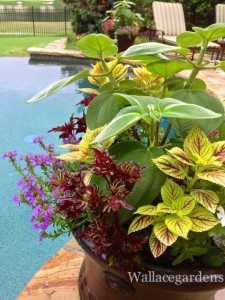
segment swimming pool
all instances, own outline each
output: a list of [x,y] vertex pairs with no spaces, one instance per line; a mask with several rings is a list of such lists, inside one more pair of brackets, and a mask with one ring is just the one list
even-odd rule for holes
[[[82,94],[75,91],[78,88],[86,86],[85,81],[80,81],[63,89],[63,90],[43,101],[27,105],[26,101],[37,92],[44,88],[49,84],[64,77],[71,76],[79,71],[84,67],[75,65],[64,65],[33,63],[29,63],[29,58],[8,58],[0,58],[0,146],[0,157],[4,152],[16,149],[21,155],[30,152],[39,152],[39,147],[31,143],[32,139],[38,135],[44,135],[44,142],[51,143],[60,144],[57,134],[46,132],[51,128],[65,123],[74,111],[75,115],[80,114],[79,107],[75,105],[83,98]],[[60,237],[54,241],[50,240],[43,240],[42,244],[39,241],[39,234],[34,230],[30,224],[30,212],[28,207],[23,206],[19,207],[12,201],[12,197],[17,190],[16,184],[18,179],[18,175],[9,164],[7,160],[0,159],[0,231],[0,300],[14,300],[34,274],[39,270],[41,266],[65,244],[69,237]]]

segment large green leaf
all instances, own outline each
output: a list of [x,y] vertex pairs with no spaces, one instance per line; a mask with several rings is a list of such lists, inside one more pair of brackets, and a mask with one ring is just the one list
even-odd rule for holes
[[37,101],[38,101],[47,97],[55,93],[64,87],[73,83],[81,78],[86,77],[89,75],[89,70],[83,70],[77,74],[63,79],[56,82],[50,85],[46,88],[43,90],[39,92],[26,102],[29,103]]
[[205,28],[193,27],[193,30],[198,33],[201,37],[208,40],[209,41],[217,40],[218,39],[225,36],[225,23],[215,23],[217,24],[213,24]]
[[184,49],[181,48],[176,46],[172,46],[160,43],[154,42],[147,42],[149,43],[144,43],[136,45],[134,45],[130,47],[122,54],[122,58],[127,58],[136,60],[140,60],[142,56],[146,57],[148,55],[157,55],[161,53],[173,52],[178,53],[184,50]]
[[116,45],[115,46],[116,40],[111,39],[107,36],[103,34],[90,34],[82,38],[77,42],[77,46],[86,56],[95,58],[99,58],[101,55],[105,57],[108,56],[113,56],[117,53],[118,49]]
[[126,107],[122,109],[121,110],[115,117],[106,127],[95,139],[93,143],[97,143],[105,140],[111,137],[116,136],[121,133],[128,129],[138,122],[138,121],[144,117],[142,110],[138,107],[134,106],[129,106],[131,107]]
[[93,130],[97,128],[105,125],[109,123],[117,114],[120,110],[121,108],[120,106],[114,98],[113,93],[110,91],[107,91],[103,92],[99,95],[95,97],[89,105],[87,109],[86,118],[87,125],[89,129]]
[[151,160],[162,155],[163,151],[157,148],[148,148],[141,143],[134,141],[125,141],[114,145],[110,149],[110,154],[115,155],[118,162],[124,162],[134,161],[138,163],[142,166],[148,167],[143,171],[142,180],[137,183],[134,187],[133,191],[130,195],[125,198],[127,202],[134,207],[134,211],[129,211],[121,208],[120,214],[120,218],[123,222],[133,215],[133,213],[138,207],[149,204],[159,195],[162,186],[167,176],[161,172]]
[[200,128],[207,134],[208,134],[218,127],[222,121],[224,117],[224,107],[222,103],[219,99],[203,90],[194,90],[192,91],[183,89],[176,92],[171,96],[182,101],[186,103],[199,105],[216,113],[221,114],[221,117],[212,119],[208,119],[207,121],[194,119],[192,117],[192,112],[190,115],[190,119],[169,119],[173,125],[180,133],[184,138],[194,125]]
[[176,41],[179,46],[182,47],[191,47],[196,46],[201,44],[201,37],[195,32],[182,32],[176,37]]
[[179,59],[171,59],[169,60],[163,60],[153,63],[149,64],[146,66],[147,70],[153,73],[163,77],[164,79],[168,79],[171,75],[177,74],[176,73],[186,69],[191,69],[192,67],[192,65],[187,61]]

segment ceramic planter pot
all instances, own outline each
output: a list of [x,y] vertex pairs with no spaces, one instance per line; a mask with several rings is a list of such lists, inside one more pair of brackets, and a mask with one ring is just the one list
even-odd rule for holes
[[126,50],[131,46],[133,45],[135,40],[136,36],[130,36],[129,38],[129,36],[125,34],[123,35],[117,35],[116,37],[117,41],[118,51],[121,52]]
[[133,300],[150,300],[148,299],[161,300],[214,300],[215,293],[220,289],[225,288],[225,267],[215,268],[194,269],[174,268],[166,268],[156,265],[148,265],[147,269],[144,273],[140,272],[136,272],[137,280],[133,277],[133,273],[120,272],[116,270],[109,268],[103,261],[96,257],[89,247],[83,241],[77,240],[85,252],[85,258],[80,271],[78,287],[79,286],[80,300],[122,300],[126,299]]

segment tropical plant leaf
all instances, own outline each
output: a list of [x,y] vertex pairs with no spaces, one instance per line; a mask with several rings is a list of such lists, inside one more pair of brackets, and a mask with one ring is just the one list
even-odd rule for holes
[[110,91],[106,91],[104,92],[103,92],[92,100],[87,109],[86,118],[87,125],[89,129],[93,130],[97,128],[101,127],[107,124],[117,115],[121,108],[120,106],[114,98],[113,93]]
[[111,137],[116,136],[121,133],[133,126],[135,124],[144,117],[142,110],[138,107],[136,106],[132,106],[130,107],[126,107],[120,110],[120,111],[114,118],[106,127],[96,138],[93,143],[96,143],[101,142]]
[[176,38],[176,42],[178,46],[185,48],[191,47],[199,45],[200,47],[201,42],[201,38],[198,33],[192,32],[183,32],[179,34],[178,34]]
[[77,43],[77,46],[86,56],[95,58],[99,58],[101,55],[105,57],[109,56],[113,56],[117,53],[118,49],[116,45],[115,46],[116,40],[111,39],[105,35],[103,34],[89,34],[80,39]]
[[167,247],[167,246],[157,239],[155,235],[153,234],[155,233],[152,233],[149,239],[149,243],[150,249],[154,257],[156,258],[162,255],[165,251]]
[[218,141],[220,142],[216,142],[212,144],[213,154],[213,156],[215,156],[219,162],[224,162],[225,160],[225,141]]
[[46,88],[43,90],[39,92],[26,102],[28,103],[35,102],[43,99],[52,95],[60,90],[64,87],[71,84],[80,79],[89,75],[89,70],[83,70],[75,75],[65,78],[62,79],[50,85]]
[[191,194],[197,202],[198,202],[208,210],[213,213],[217,212],[216,211],[218,201],[219,203],[219,198],[217,194],[211,190],[204,190],[199,189],[191,191]]
[[196,32],[203,38],[209,41],[213,41],[225,36],[225,27],[224,23],[215,23],[217,24],[213,24],[205,28],[193,27],[192,29]]
[[172,214],[170,213],[175,213],[176,211],[172,209],[172,206],[167,205],[163,203],[159,203],[157,206],[157,213],[167,213]]
[[152,205],[144,205],[146,206],[142,206],[137,209],[134,214],[149,215],[155,215],[157,214],[156,207]]
[[208,161],[212,158],[213,152],[212,146],[209,140],[202,130],[195,126],[191,130],[186,138],[184,142],[184,151],[185,153],[191,161],[198,163],[199,162],[203,162],[203,163]]
[[213,171],[198,173],[197,176],[199,179],[206,180],[211,182],[222,186],[225,187],[225,174],[224,170],[220,170],[218,171]]
[[166,174],[172,177],[179,179],[184,179],[185,177],[185,173],[184,166],[180,163],[179,163],[173,158],[167,155],[163,155],[156,159],[153,159],[153,161],[160,170]]
[[157,239],[162,243],[167,246],[171,246],[177,239],[178,237],[179,236],[170,231],[164,223],[158,223],[154,225],[153,230],[154,233]]
[[187,238],[187,236],[192,226],[192,222],[190,218],[186,216],[184,216],[181,218],[175,215],[171,215],[165,218],[165,223],[169,230],[170,230],[177,235],[183,237],[183,238]]
[[152,216],[141,215],[136,217],[135,218],[131,223],[128,230],[128,234],[130,234],[137,231],[141,230],[149,226],[153,223],[154,219],[154,217]]
[[172,205],[172,202],[180,198],[184,195],[184,192],[182,188],[176,183],[172,180],[167,178],[167,179],[165,183],[161,189],[161,193],[162,197],[164,203],[170,206]]
[[192,225],[191,230],[195,232],[201,232],[206,231],[212,228],[219,223],[220,223],[218,219],[215,218],[213,214],[203,207],[196,207],[191,213],[189,216],[192,222]]
[[184,137],[190,132],[191,128],[195,125],[205,132],[207,135],[210,133],[220,125],[224,117],[224,105],[219,99],[214,96],[203,90],[193,90],[184,89],[174,92],[171,97],[178,99],[186,103],[199,105],[216,113],[221,114],[221,117],[215,118],[209,118],[207,121],[199,119],[192,119],[192,113],[190,113],[190,119],[179,118],[171,118],[170,121],[177,131]]

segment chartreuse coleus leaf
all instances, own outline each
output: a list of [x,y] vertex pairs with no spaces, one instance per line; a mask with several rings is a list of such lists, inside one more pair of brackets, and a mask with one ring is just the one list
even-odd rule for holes
[[151,215],[153,216],[157,214],[157,210],[155,206],[151,205],[144,205],[146,206],[142,206],[137,209],[134,213],[135,214],[147,215]]
[[164,204],[171,206],[173,201],[174,201],[184,196],[184,192],[182,188],[172,180],[167,178],[166,182],[165,183],[162,187],[161,190],[161,194],[163,201]]
[[137,216],[131,223],[128,230],[128,234],[138,231],[147,227],[153,223],[154,219],[154,217],[153,216],[143,215],[139,215],[141,216]]
[[218,201],[219,203],[219,198],[217,194],[211,190],[205,190],[198,189],[191,191],[191,197],[192,195],[194,199],[208,210],[213,213],[217,212],[216,211]]
[[196,200],[190,195],[186,195],[182,197],[173,202],[172,205],[173,210],[176,210],[176,214],[181,217],[182,217],[189,214],[194,208],[196,204]]
[[217,161],[222,162],[224,162],[225,160],[225,141],[218,141],[220,142],[216,142],[212,144],[213,156],[217,158]]
[[160,170],[166,174],[172,177],[179,179],[184,179],[185,177],[185,165],[173,158],[168,155],[163,155],[156,159],[153,159],[153,161]]
[[187,216],[183,216],[182,218],[174,214],[165,218],[165,223],[168,228],[174,233],[186,239],[189,232],[192,227],[192,223],[191,219]]
[[160,241],[155,235],[153,232],[152,233],[149,239],[149,243],[150,249],[154,257],[156,258],[162,255],[165,251],[167,247],[167,246]]
[[181,148],[177,147],[173,147],[172,149],[166,151],[170,154],[180,162],[183,164],[191,165],[191,161],[190,160],[186,154]]
[[211,171],[198,173],[197,176],[200,179],[208,181],[222,186],[225,187],[225,171],[224,169],[220,169],[220,170]]
[[201,232],[206,231],[212,228],[216,225],[220,223],[218,219],[215,218],[213,214],[203,207],[197,207],[189,214],[189,218],[190,218],[192,223],[191,230],[195,232]]
[[178,235],[169,230],[167,226],[163,223],[158,223],[154,225],[154,227],[153,231],[157,239],[162,243],[167,246],[169,246],[171,245],[177,240],[178,236]]

